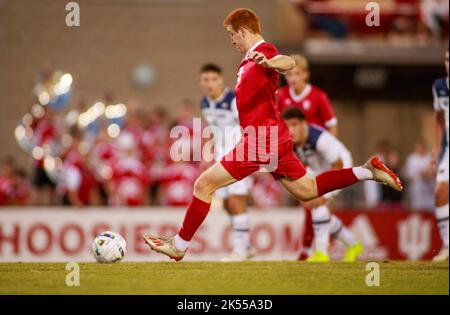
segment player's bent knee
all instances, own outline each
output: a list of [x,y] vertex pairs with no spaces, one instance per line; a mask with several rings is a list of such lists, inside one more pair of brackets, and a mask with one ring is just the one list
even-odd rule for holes
[[295,196],[298,200],[303,201],[309,201],[314,199],[318,197],[317,189],[316,186],[316,182],[314,178],[307,177],[305,176],[299,182],[296,188],[295,192]]
[[207,197],[211,196],[214,192],[212,189],[207,177],[203,176],[201,176],[195,181],[194,186],[194,194],[198,197]]

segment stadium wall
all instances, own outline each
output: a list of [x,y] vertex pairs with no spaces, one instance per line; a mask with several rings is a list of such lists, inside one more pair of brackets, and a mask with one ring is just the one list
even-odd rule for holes
[[[118,232],[125,237],[127,244],[126,261],[166,261],[165,257],[160,256],[150,252],[140,236],[145,232],[158,233],[169,235],[175,234],[184,214],[181,209],[165,208],[125,209],[91,209],[77,210],[65,208],[51,208],[31,209],[8,208],[0,210],[0,262],[77,261],[94,261],[90,249],[93,239],[99,232],[110,230]],[[364,245],[365,251],[361,258],[365,260],[428,260],[439,250],[441,245],[433,215],[428,213],[416,213],[397,211],[367,213],[362,211],[355,210],[336,213]],[[303,212],[298,209],[284,209],[265,211],[251,210],[252,242],[257,252],[257,260],[294,260],[300,249],[303,230]],[[212,210],[196,235],[186,260],[219,260],[225,256],[230,248],[230,235],[229,218],[222,210]],[[338,242],[333,242],[331,250],[332,258],[337,259],[341,258],[344,252],[344,246]]]

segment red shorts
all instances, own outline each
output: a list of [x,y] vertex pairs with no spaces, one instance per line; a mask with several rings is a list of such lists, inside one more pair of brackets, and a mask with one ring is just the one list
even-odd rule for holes
[[295,155],[293,149],[293,145],[291,141],[286,142],[278,145],[277,159],[271,159],[277,161],[277,163],[272,165],[266,161],[262,161],[249,157],[249,153],[248,146],[245,141],[241,141],[227,154],[220,161],[224,167],[236,180],[240,180],[263,168],[267,168],[275,180],[286,178],[294,180],[298,179],[306,175],[306,170],[304,166]]

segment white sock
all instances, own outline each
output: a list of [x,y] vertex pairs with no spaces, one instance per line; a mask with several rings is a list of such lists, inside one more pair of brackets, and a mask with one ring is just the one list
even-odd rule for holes
[[248,213],[244,213],[237,215],[231,215],[232,235],[232,240],[233,250],[242,255],[245,255],[250,246],[250,219]]
[[190,241],[186,241],[183,239],[177,234],[174,238],[174,244],[177,249],[181,251],[184,251],[188,249],[190,244]]
[[449,246],[449,204],[447,203],[446,205],[439,207],[436,208],[435,212],[435,216],[436,218],[439,231],[444,247],[448,248]]
[[342,222],[337,216],[333,215],[331,216],[330,233],[331,235],[339,240],[346,246],[352,246],[356,244],[356,240],[352,232],[342,224]]
[[323,253],[328,254],[329,241],[330,231],[330,215],[328,207],[325,205],[312,209],[312,218],[314,233],[314,239],[315,249]]
[[366,180],[373,179],[373,175],[371,171],[369,169],[359,166],[361,167],[353,167],[352,170],[356,177],[361,181]]

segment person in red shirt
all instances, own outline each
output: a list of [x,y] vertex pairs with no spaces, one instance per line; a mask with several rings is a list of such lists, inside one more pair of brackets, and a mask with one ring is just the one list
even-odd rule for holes
[[316,124],[326,129],[336,137],[338,132],[337,127],[337,120],[327,94],[324,91],[308,82],[310,75],[308,62],[306,58],[300,55],[292,55],[291,58],[295,60],[296,67],[286,72],[285,77],[287,85],[278,89],[277,98],[277,104],[280,111],[281,112],[290,107],[295,106],[301,109],[305,115],[309,124]]
[[79,151],[80,144],[82,140],[82,132],[75,127],[72,127],[69,133],[72,138],[71,144],[63,156],[63,164],[58,183],[58,189],[61,193],[63,197],[63,204],[70,206],[83,207],[91,205],[98,205],[100,202],[98,192],[98,184],[95,178],[94,173],[89,167],[86,156]]
[[112,178],[109,192],[110,200],[110,204],[118,206],[142,206],[148,203],[148,188],[150,181],[149,172],[139,157],[138,144],[136,140],[132,134],[124,130],[117,139],[118,159],[112,166]]
[[160,204],[164,206],[179,207],[188,205],[192,198],[193,188],[194,183],[199,174],[198,168],[192,163],[183,160],[169,163],[164,169],[159,179],[158,196],[160,196]]
[[[49,177],[44,167],[44,154],[34,154],[32,155],[34,162],[34,171],[32,183],[35,191],[34,196],[34,203],[37,205],[47,205],[55,203],[55,189],[56,185]],[[58,136],[54,119],[54,111],[46,106],[42,106],[44,113],[43,117],[36,123],[34,130],[34,142],[36,150],[54,146]]]
[[101,203],[101,205],[107,205],[109,200],[107,183],[111,180],[112,176],[112,166],[118,159],[117,153],[117,149],[114,144],[113,138],[110,137],[107,132],[107,124],[103,122],[100,125],[100,131],[93,144],[91,152],[91,161],[94,166],[95,164],[95,177],[99,184],[99,192]]
[[235,90],[240,125],[243,129],[241,141],[231,151],[199,176],[194,185],[193,198],[187,209],[182,226],[175,237],[153,236],[146,233],[142,236],[150,248],[177,261],[182,260],[194,235],[208,214],[213,194],[219,189],[236,182],[263,168],[272,174],[294,198],[303,201],[309,201],[332,191],[344,188],[364,180],[373,180],[381,182],[397,190],[403,189],[399,178],[376,157],[372,158],[363,166],[327,171],[315,177],[306,176],[305,167],[295,156],[289,130],[282,118],[276,104],[276,91],[278,87],[279,72],[283,73],[293,68],[296,64],[291,57],[280,54],[274,46],[265,42],[262,36],[259,19],[255,13],[248,9],[237,9],[229,14],[224,23],[232,43],[245,56],[238,68],[237,83]]
[[25,170],[21,168],[17,167],[15,161],[13,157],[9,156],[4,159],[1,166],[0,173],[0,206],[13,205],[20,205],[22,206],[28,204],[29,199],[30,195],[30,187]]
[[20,168],[16,168],[14,174],[14,204],[17,205],[24,206],[28,204],[29,202],[31,189],[30,188],[30,184],[28,180],[26,171],[24,169]]

